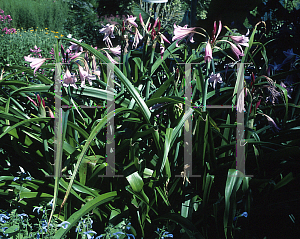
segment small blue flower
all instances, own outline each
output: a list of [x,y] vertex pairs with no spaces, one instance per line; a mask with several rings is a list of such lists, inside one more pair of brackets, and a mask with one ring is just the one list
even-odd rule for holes
[[39,233],[37,233],[37,239],[41,238],[40,237]]
[[248,217],[248,213],[247,212],[243,212],[240,216]]
[[94,236],[89,235],[90,233],[97,234],[95,231],[86,231],[88,232],[83,232],[83,234],[87,235],[87,239],[94,239]]
[[13,181],[15,181],[19,179],[19,177],[14,177]]
[[[47,232],[47,225],[48,227],[46,220],[44,219],[42,219],[43,223],[42,221],[42,230],[39,231],[45,230],[43,231],[46,232]],[[51,224],[50,223],[50,225],[51,225]]]
[[33,213],[36,209],[37,211],[39,216],[39,212],[42,208],[42,206],[39,207],[36,207],[33,209]]
[[20,214],[17,215],[20,216],[23,221],[23,216],[29,217],[28,216],[28,215],[24,213]]
[[27,177],[24,179],[31,181],[31,177]]
[[121,234],[125,235],[125,233],[121,232],[117,232],[112,234],[118,237],[116,238],[119,239],[119,236],[116,234]]
[[101,235],[97,237],[94,239],[99,239],[103,237],[105,235]]
[[135,236],[132,234],[127,234],[128,238],[126,239],[130,239],[131,236],[133,239],[135,239]]
[[130,230],[131,226],[130,228],[131,223],[128,223],[128,225],[126,227],[127,230]]
[[163,233],[163,237],[161,237],[162,239],[168,237],[173,238],[173,234],[168,234],[170,233],[166,231]]
[[53,200],[55,199],[50,199],[52,200],[48,203],[52,208],[53,206]]
[[3,219],[10,219],[10,217],[8,217],[8,216],[4,214],[0,214],[0,221],[1,223],[5,223],[7,222]]
[[63,222],[57,225],[57,227],[61,227],[65,229],[67,229],[67,228],[70,223],[71,222],[65,221],[63,221]]

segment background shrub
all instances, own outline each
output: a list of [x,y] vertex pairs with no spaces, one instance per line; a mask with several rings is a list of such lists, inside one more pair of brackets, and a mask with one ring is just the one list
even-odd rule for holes
[[47,28],[58,31],[62,31],[68,12],[68,6],[66,1],[60,0],[52,1],[54,0],[29,0],[25,1],[19,0],[0,0],[0,7],[4,10],[6,14],[10,14],[13,20],[12,27],[17,29],[22,27],[26,30],[30,28]]

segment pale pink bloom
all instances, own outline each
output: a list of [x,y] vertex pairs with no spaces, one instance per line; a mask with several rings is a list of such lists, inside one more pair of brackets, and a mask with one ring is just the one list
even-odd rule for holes
[[211,73],[211,75],[209,79],[208,78],[209,84],[210,82],[215,90],[216,83],[223,83],[222,78],[220,74],[220,73],[215,74]]
[[97,77],[93,75],[89,75],[89,73],[88,72],[84,70],[82,66],[78,65],[79,69],[79,74],[81,81],[81,87],[84,87],[85,85],[85,80],[87,79],[89,83],[90,86],[92,86],[92,84],[91,80],[95,80],[96,78]]
[[133,48],[137,48],[138,44],[139,44],[139,40],[141,40],[143,38],[141,34],[139,32],[137,28],[135,30],[135,34],[134,41],[132,46]]
[[25,57],[27,56],[24,57],[25,61],[31,62],[30,65],[31,68],[34,69],[34,76],[36,72],[42,65],[46,60],[46,58],[34,58],[29,56]]
[[36,102],[31,98],[27,96],[28,99],[36,106],[38,106]]
[[280,131],[280,129],[276,124],[274,120],[269,116],[265,114],[261,114],[267,118],[268,122],[274,132],[274,129],[276,131]]
[[244,56],[243,50],[242,49],[240,45],[236,45],[228,41],[228,42],[231,46],[231,48],[234,54],[236,55],[237,59],[239,59],[239,56]]
[[[194,43],[193,36],[195,32],[196,27],[188,28],[187,27],[188,25],[183,26],[185,27],[177,26],[174,23],[174,38],[173,36],[172,41],[179,40],[181,40],[188,36],[188,40],[192,43]],[[176,44],[177,48],[178,46],[178,41]]]
[[121,46],[119,45],[113,48],[109,48],[110,51],[116,56],[122,55],[121,54]]
[[134,17],[131,15],[129,16],[128,17],[125,21],[125,23],[126,23],[135,27],[136,28],[139,26],[135,23],[136,17]]
[[[74,53],[81,52],[83,51],[83,48],[77,44],[72,42],[70,42],[71,46],[70,45],[69,50],[74,51],[76,52]],[[82,42],[82,39],[78,41],[79,40],[73,39],[74,40],[80,42]]]
[[104,51],[107,57],[110,61],[111,63],[115,64],[119,63],[111,57],[108,53],[108,51],[107,53],[104,49]]
[[37,53],[43,51],[39,49],[41,48],[38,48],[35,44],[34,49],[34,50],[30,48],[30,51],[33,52]]
[[205,54],[204,59],[206,63],[208,61],[209,63],[212,59],[212,51],[210,43],[208,42],[205,49]]
[[163,59],[164,49],[165,51],[164,42],[164,41],[168,42],[170,44],[169,40],[163,35],[164,34],[159,33],[161,39],[160,44],[160,49],[161,59]]
[[228,36],[237,44],[242,45],[246,47],[249,47],[248,41],[249,43],[249,37],[247,37],[247,33],[245,37],[245,35],[239,36]]
[[74,54],[70,59],[71,60],[72,60],[80,56],[82,52],[78,52]]
[[115,25],[106,24],[108,25],[104,26],[105,27],[99,30],[100,33],[104,33],[105,34],[103,40],[104,41],[106,41],[109,46],[113,46],[112,45],[110,38],[115,38],[115,36],[113,34],[114,29]]
[[220,20],[219,22],[219,26],[218,31],[216,36],[216,32],[217,26],[216,25],[216,21],[214,21],[214,26],[213,35],[214,39],[217,39],[222,29],[222,25]]
[[143,28],[145,27],[145,26],[141,13],[139,15],[140,22]]
[[77,83],[77,80],[75,76],[75,75],[70,73],[69,69],[67,69],[63,78],[64,80],[63,86],[68,87],[69,85],[75,87],[73,88],[77,89],[77,87],[75,83],[76,81]]
[[49,114],[49,115],[51,118],[55,118],[55,117],[51,109],[47,106],[44,108],[48,108]]

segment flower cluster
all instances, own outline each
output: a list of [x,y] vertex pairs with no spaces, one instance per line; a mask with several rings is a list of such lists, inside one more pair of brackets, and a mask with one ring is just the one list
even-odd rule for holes
[[5,15],[3,10],[1,8],[0,10],[0,30],[2,27],[2,31],[6,33],[4,34],[11,34],[16,33],[16,29],[14,28],[9,28],[10,24],[12,20],[11,16],[9,15]]

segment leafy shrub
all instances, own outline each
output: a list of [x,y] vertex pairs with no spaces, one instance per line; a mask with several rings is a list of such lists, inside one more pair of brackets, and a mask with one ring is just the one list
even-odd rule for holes
[[14,19],[12,25],[13,27],[17,29],[22,27],[26,30],[30,28],[38,28],[43,29],[45,28],[54,29],[58,31],[62,31],[65,20],[68,13],[68,6],[66,2],[62,0],[55,0],[57,1],[49,0],[25,0],[27,1],[19,0],[0,0],[0,5],[5,12],[10,15]]

